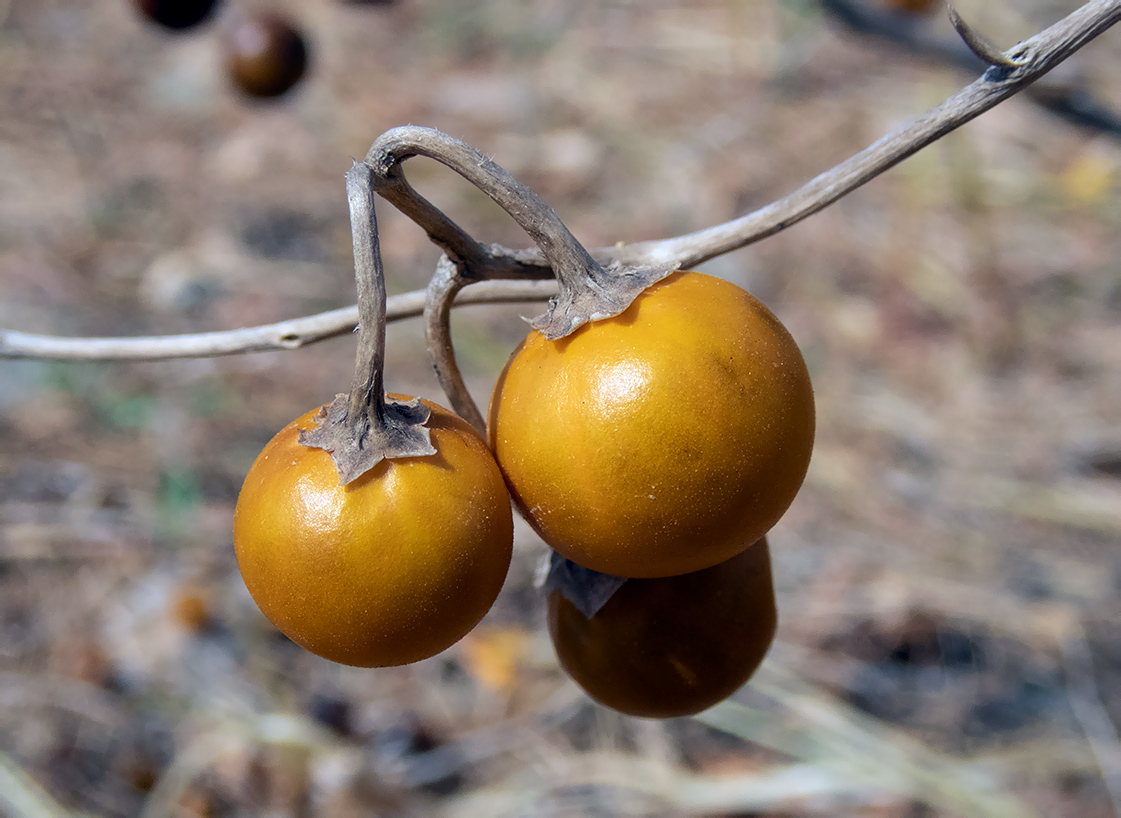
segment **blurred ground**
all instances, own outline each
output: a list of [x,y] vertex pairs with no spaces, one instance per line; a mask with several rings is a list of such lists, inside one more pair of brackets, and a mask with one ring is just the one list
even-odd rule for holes
[[[506,590],[481,629],[444,655],[408,668],[369,672],[330,665],[287,643],[258,613],[236,573],[229,530],[239,482],[259,449],[279,427],[349,384],[353,345],[346,337],[299,351],[197,361],[110,365],[0,360],[0,801],[16,814],[173,815],[1020,815],[1114,815],[1121,765],[1116,726],[1121,717],[1121,201],[1121,141],[1062,122],[1023,99],[1011,100],[804,224],[706,266],[754,291],[781,316],[802,346],[816,383],[820,435],[806,488],[771,537],[780,605],[780,640],[752,687],[700,719],[648,724],[593,707],[557,669],[531,577],[543,547],[523,525]],[[0,4],[0,327],[72,335],[173,333],[253,325],[346,305],[354,298],[343,173],[383,130],[405,123],[432,125],[475,144],[538,190],[587,245],[667,237],[727,220],[782,195],[939,101],[973,78],[831,26],[811,1],[406,0],[386,5],[260,2],[295,14],[312,42],[311,76],[281,102],[247,102],[223,81],[216,26],[173,36],[142,22],[125,1],[10,0]],[[454,319],[460,360],[480,404],[535,307],[465,307]],[[414,159],[409,178],[483,240],[524,246],[512,222],[449,173]],[[379,210],[391,293],[422,287],[438,255],[417,229],[384,206]],[[959,7],[1002,46],[1035,33],[1078,3],[973,1]],[[387,383],[393,390],[437,396],[418,322],[390,325]],[[1111,31],[1063,69],[1108,104],[1121,108],[1121,52]]]

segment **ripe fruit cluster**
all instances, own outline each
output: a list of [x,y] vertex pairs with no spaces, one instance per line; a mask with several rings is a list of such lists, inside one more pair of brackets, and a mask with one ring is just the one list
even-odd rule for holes
[[814,438],[814,402],[808,373],[794,340],[770,311],[740,287],[711,276],[688,272],[671,274],[641,293],[621,315],[589,323],[557,341],[532,331],[506,365],[493,391],[488,420],[488,437],[519,511],[554,550],[587,570],[628,578],[599,611],[585,617],[564,591],[578,598],[579,589],[554,589],[549,596],[549,630],[563,668],[595,699],[623,713],[654,718],[696,713],[731,694],[754,673],[772,641],[776,620],[769,551],[764,535],[786,511],[806,475]]
[[[268,11],[237,11],[232,14],[222,38],[226,72],[233,84],[243,92],[251,97],[268,98],[281,96],[295,86],[307,71],[309,50],[306,39],[294,22],[279,13]],[[137,0],[136,5],[145,18],[172,30],[182,30],[195,27],[208,19],[218,5],[218,0]]]
[[[793,501],[807,472],[814,439],[814,400],[807,368],[790,333],[764,305],[735,284],[701,273],[640,268],[634,277],[600,268],[558,223],[550,253],[570,239],[568,262],[549,259],[561,282],[561,296],[513,354],[497,380],[490,403],[485,442],[467,422],[433,404],[382,393],[385,294],[372,211],[373,166],[358,162],[347,176],[359,287],[359,355],[352,392],[288,425],[267,445],[249,471],[235,511],[234,541],[245,582],[264,613],[295,642],[333,661],[360,666],[399,665],[432,656],[459,640],[485,615],[502,587],[512,552],[511,502],[555,553],[548,586],[548,628],[562,666],[595,700],[624,713],[656,719],[695,713],[730,695],[754,673],[772,642],[777,620],[767,534]],[[501,173],[502,190],[530,197]],[[483,167],[475,153],[459,151],[469,167]],[[617,283],[633,290],[627,298],[609,290]]]

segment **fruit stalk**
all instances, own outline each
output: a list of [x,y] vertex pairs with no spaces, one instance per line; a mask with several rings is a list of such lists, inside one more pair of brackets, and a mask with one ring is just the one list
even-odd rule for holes
[[405,402],[386,399],[383,380],[387,299],[373,198],[372,169],[367,165],[356,162],[345,176],[351,223],[359,317],[355,370],[349,395],[341,395],[324,411],[319,428],[300,432],[299,440],[302,445],[325,449],[332,454],[342,485],[353,481],[385,458],[415,457],[436,454],[425,425],[431,411],[417,399]]
[[435,272],[425,292],[424,318],[427,349],[438,379],[453,409],[473,427],[482,437],[486,434],[484,418],[469,392],[456,362],[450,324],[450,315],[456,295],[470,282],[461,274],[458,266],[451,261],[447,255],[443,255],[437,264]]
[[564,337],[587,322],[612,317],[624,311],[642,291],[678,268],[676,264],[631,268],[616,266],[606,270],[577,240],[552,209],[533,192],[502,167],[476,149],[434,129],[406,125],[386,132],[372,146],[365,160],[375,171],[374,183],[379,193],[416,221],[425,225],[430,237],[458,264],[464,266],[466,278],[490,276],[487,251],[409,186],[399,166],[404,160],[417,155],[435,159],[464,177],[506,211],[534,241],[560,283],[560,292],[545,314],[531,322],[550,339]]
[[373,200],[371,170],[367,165],[355,162],[346,175],[347,194],[351,225],[359,315],[356,361],[348,405],[347,423],[364,430],[371,424],[384,423],[385,403],[383,378],[387,295],[384,279],[384,270],[379,248],[377,223]]

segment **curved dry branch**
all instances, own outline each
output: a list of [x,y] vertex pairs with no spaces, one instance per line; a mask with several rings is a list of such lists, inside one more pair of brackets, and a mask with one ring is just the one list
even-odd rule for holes
[[[929,112],[819,176],[786,197],[741,218],[708,229],[670,239],[591,250],[592,257],[602,265],[617,263],[629,266],[672,264],[687,268],[770,236],[816,213],[933,142],[1020,91],[1121,20],[1121,0],[1091,0],[1059,22],[1007,52],[1019,64],[1016,68],[991,67],[983,76]],[[148,338],[61,338],[0,330],[0,357],[96,359],[147,359],[212,356],[270,349],[290,349],[350,331],[358,317],[355,307],[277,324],[218,333]],[[537,249],[516,251],[475,241],[432,205],[419,197],[404,211],[456,260],[468,263],[473,277],[538,279],[552,275]],[[461,293],[455,304],[495,301],[528,301],[555,295],[550,282],[494,281],[469,286]],[[390,299],[389,320],[421,314],[423,301],[422,291]],[[402,188],[389,184],[378,192],[400,207]]]
[[[357,305],[272,324],[226,331],[176,335],[114,338],[64,337],[0,329],[0,358],[25,358],[75,360],[152,360],[209,357],[260,351],[297,349],[313,343],[352,332],[359,322]],[[454,305],[490,303],[525,303],[545,301],[557,294],[555,281],[506,281],[496,280],[473,284],[458,295]],[[387,322],[421,316],[426,293],[419,290],[387,298]]]
[[747,245],[778,232],[819,211],[925,147],[1013,95],[1049,71],[1121,19],[1121,0],[1092,0],[1062,20],[1007,52],[1019,64],[1017,68],[992,67],[983,76],[927,113],[817,177],[788,196],[743,217],[718,226],[668,240],[639,243],[620,248],[615,256],[625,263],[658,263],[673,261],[686,268]]
[[[818,212],[935,141],[1012,96],[1041,77],[1121,19],[1121,0],[1091,0],[1062,20],[1007,52],[1014,67],[991,67],[980,78],[919,118],[818,176],[789,195],[754,212],[721,225],[674,238],[592,250],[591,254],[599,263],[638,266],[676,265],[686,269],[774,234]],[[546,263],[536,250],[512,251],[493,244],[485,247],[476,243],[477,253],[471,266],[488,277],[536,277]],[[436,209],[408,188],[403,179],[390,200],[412,218],[442,247],[455,246],[455,236],[443,233],[450,221],[441,213],[436,219],[425,209]],[[378,161],[376,142],[366,161]]]
[[[402,125],[379,136],[367,153],[365,163],[373,169],[376,191],[425,230],[429,237],[459,267],[461,276],[472,280],[510,278],[531,278],[554,277],[544,263],[523,270],[514,261],[519,254],[496,245],[486,246],[476,241],[445,214],[421,196],[407,181],[402,166],[404,161],[417,155],[431,158],[460,174],[506,211],[545,253],[566,266],[582,269],[586,266],[597,266],[559,218],[538,196],[509,173],[475,148],[447,135],[429,128]],[[556,271],[561,278],[567,270]]]

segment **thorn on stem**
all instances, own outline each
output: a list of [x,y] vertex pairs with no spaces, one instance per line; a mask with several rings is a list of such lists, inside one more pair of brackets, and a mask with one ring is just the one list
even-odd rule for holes
[[985,35],[981,33],[965,22],[951,2],[947,2],[947,9],[950,21],[961,38],[974,54],[989,65],[1010,69],[1018,68],[1027,64],[1028,60],[1024,59],[1015,60],[1009,57]]

